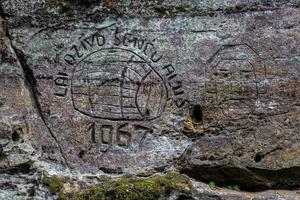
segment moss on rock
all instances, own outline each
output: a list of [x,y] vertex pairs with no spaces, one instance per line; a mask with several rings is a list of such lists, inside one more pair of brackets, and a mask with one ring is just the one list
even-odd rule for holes
[[51,176],[53,177],[48,178],[50,177],[45,177],[42,179],[42,183],[49,188],[49,189],[52,194],[56,194],[57,193],[62,189],[63,185],[63,181],[56,176]]
[[162,176],[156,176],[149,178],[145,179],[137,178],[122,178],[115,180],[108,180],[107,182],[103,182],[102,184],[85,189],[78,193],[59,193],[59,199],[64,200],[64,199],[73,200],[107,200],[111,199],[118,200],[158,200],[161,196],[170,194],[172,191],[176,191],[187,194],[190,192],[189,185],[189,181],[187,177],[183,175],[173,172],[172,172]]
[[46,5],[50,8],[58,8],[61,12],[65,12],[70,10],[71,6],[70,4],[70,0],[46,0]]

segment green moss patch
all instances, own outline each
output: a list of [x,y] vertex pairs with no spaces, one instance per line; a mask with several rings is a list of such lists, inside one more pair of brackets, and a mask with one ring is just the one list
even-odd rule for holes
[[212,190],[216,190],[216,186],[215,182],[211,181],[210,183],[209,181],[209,188]]
[[157,176],[145,179],[137,178],[122,178],[115,180],[109,180],[99,185],[95,186],[85,189],[78,193],[59,193],[59,199],[78,200],[112,200],[110,199],[119,200],[158,200],[161,196],[170,194],[170,192],[175,190],[182,193],[188,194],[190,191],[189,186],[189,182],[188,178],[180,174],[172,172],[167,174],[164,176]]
[[62,189],[63,185],[63,181],[56,176],[51,176],[53,177],[48,178],[50,177],[45,177],[42,179],[42,183],[49,188],[49,189],[52,194],[56,194],[57,193]]
[[170,5],[171,6],[166,5],[158,4],[153,6],[154,9],[162,18],[163,16],[168,17],[173,17],[179,14],[185,13],[189,14],[197,11],[197,8],[189,5],[184,5],[184,4],[176,6]]
[[69,11],[71,7],[70,2],[69,0],[46,0],[46,5],[51,8],[58,8],[60,11],[64,12]]
[[73,14],[74,5],[82,7],[82,6],[87,7],[94,3],[101,3],[112,11],[118,14],[119,15],[123,14],[123,10],[118,6],[117,1],[107,0],[100,1],[98,0],[46,0],[46,6],[49,8],[54,9],[52,8],[57,9],[62,13]]

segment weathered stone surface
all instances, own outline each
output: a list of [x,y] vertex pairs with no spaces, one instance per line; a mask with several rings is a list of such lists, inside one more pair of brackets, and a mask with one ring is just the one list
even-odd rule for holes
[[[300,114],[299,21],[300,17],[299,0],[272,1],[258,0],[249,2],[240,0],[188,1],[133,1],[114,2],[51,0],[1,0],[0,48],[0,80],[1,84],[0,99],[0,157],[0,173],[9,174],[14,184],[22,179],[20,173],[28,183],[20,184],[22,191],[36,191],[22,193],[40,198],[52,198],[48,192],[35,181],[41,174],[67,176],[75,180],[81,180],[88,185],[99,182],[95,178],[103,174],[113,177],[131,174],[144,177],[175,169],[192,178],[192,194],[189,198],[200,199],[299,199],[297,192],[277,193],[273,191],[255,194],[218,190],[214,192],[198,181],[208,182],[213,181],[219,186],[237,185],[243,190],[257,191],[267,189],[297,189],[300,185],[300,161],[299,152]],[[18,194],[5,192],[6,186],[2,184],[3,197],[12,198]],[[188,198],[176,193],[168,199],[183,199]]]

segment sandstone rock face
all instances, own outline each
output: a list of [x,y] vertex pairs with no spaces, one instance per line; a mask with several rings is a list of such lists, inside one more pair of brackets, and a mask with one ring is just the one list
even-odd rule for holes
[[[37,181],[44,175],[56,175],[80,181],[87,185],[99,183],[99,176],[104,175],[114,178],[126,175],[145,177],[174,170],[187,175],[191,181],[191,193],[187,196],[175,193],[168,199],[299,199],[297,192],[283,192],[271,191],[259,193],[236,192],[220,189],[212,192],[204,183],[212,181],[221,187],[236,185],[243,191],[259,191],[269,189],[297,189],[300,185],[300,66],[300,20],[300,2],[296,0],[275,1],[255,0],[250,2],[241,0],[179,1],[102,1],[34,0],[27,1],[13,0],[1,0],[0,5],[1,21],[0,28],[0,171],[3,176],[0,180],[0,197],[7,199],[26,198],[30,196],[37,199],[56,198]],[[5,179],[11,183],[6,185]]]

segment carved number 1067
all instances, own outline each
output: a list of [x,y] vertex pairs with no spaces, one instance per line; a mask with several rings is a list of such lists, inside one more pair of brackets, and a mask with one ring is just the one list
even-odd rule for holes
[[144,126],[138,125],[136,124],[130,125],[127,123],[115,126],[113,125],[104,125],[92,122],[88,126],[87,132],[88,131],[91,138],[91,142],[94,143],[98,143],[110,145],[117,145],[124,148],[129,148],[135,146],[141,147],[147,135],[148,134],[152,134],[153,130]]

